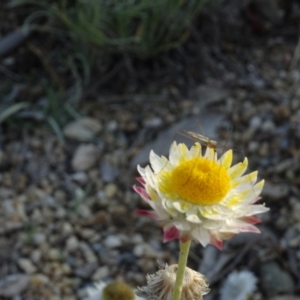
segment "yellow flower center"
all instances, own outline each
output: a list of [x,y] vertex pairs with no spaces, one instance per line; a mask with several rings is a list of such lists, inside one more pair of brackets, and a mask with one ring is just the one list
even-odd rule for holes
[[231,188],[230,178],[226,169],[214,161],[202,157],[198,157],[188,160],[184,160],[170,172],[164,172],[160,186],[161,191],[168,194],[175,199],[178,197],[188,202],[199,205],[212,205],[220,202]]

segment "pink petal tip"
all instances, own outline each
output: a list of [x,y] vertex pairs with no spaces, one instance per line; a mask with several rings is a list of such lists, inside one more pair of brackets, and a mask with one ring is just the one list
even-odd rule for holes
[[151,200],[150,196],[147,193],[144,188],[141,187],[136,185],[133,185],[133,190],[139,194],[143,199],[147,201],[147,200]]
[[211,240],[211,244],[213,245],[221,251],[223,250],[223,242],[222,240],[218,240],[218,239],[212,237]]
[[158,215],[153,211],[145,210],[136,210],[135,213],[135,215],[142,216],[150,217],[150,218],[154,219],[158,219]]
[[180,237],[180,233],[178,229],[174,226],[173,226],[169,228],[165,230],[164,229],[164,234],[163,241],[164,243],[170,241],[174,239],[178,239]]
[[258,218],[253,216],[248,216],[246,217],[245,217],[242,219],[243,221],[248,223],[251,224],[256,224],[261,222],[261,219]]
[[143,177],[138,177],[135,179],[143,185],[145,185],[146,182],[145,181]]
[[261,199],[263,198],[259,196],[255,198],[249,203],[251,204],[255,203]]

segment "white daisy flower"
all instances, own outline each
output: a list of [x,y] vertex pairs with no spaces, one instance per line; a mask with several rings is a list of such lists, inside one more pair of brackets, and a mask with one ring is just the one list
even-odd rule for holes
[[134,185],[134,190],[152,207],[153,211],[139,210],[137,214],[151,217],[157,220],[163,226],[165,242],[179,237],[183,241],[193,239],[205,246],[210,243],[222,250],[223,240],[227,239],[240,232],[261,232],[253,225],[261,221],[253,215],[270,210],[263,205],[254,205],[258,200],[264,184],[263,180],[257,183],[257,171],[243,176],[248,166],[247,158],[232,167],[232,150],[229,150],[218,159],[215,149],[207,147],[204,157],[201,151],[201,145],[197,142],[189,151],[185,144],[178,144],[174,141],[170,149],[169,160],[165,157],[160,157],[151,150],[150,157],[150,164],[144,168],[138,166],[138,170],[142,177],[137,179],[144,187]]
[[88,287],[87,290],[88,297],[84,299],[86,300],[116,300],[114,299],[123,300],[141,300],[143,299],[137,296],[136,296],[132,288],[128,285],[124,283],[115,281],[116,282],[107,283],[109,284],[103,282],[95,283],[95,287]]

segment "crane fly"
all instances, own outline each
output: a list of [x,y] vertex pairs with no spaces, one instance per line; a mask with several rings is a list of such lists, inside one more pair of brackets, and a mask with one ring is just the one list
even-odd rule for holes
[[200,141],[203,144],[207,147],[211,148],[215,150],[217,149],[217,141],[211,139],[203,135],[190,131],[183,130],[183,134],[192,139]]

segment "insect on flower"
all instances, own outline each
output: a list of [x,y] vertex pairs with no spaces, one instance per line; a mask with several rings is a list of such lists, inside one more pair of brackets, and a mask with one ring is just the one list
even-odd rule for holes
[[188,131],[184,130],[182,134],[190,138],[198,141],[207,147],[211,148],[215,150],[217,149],[217,141],[211,139],[203,135],[190,131]]

